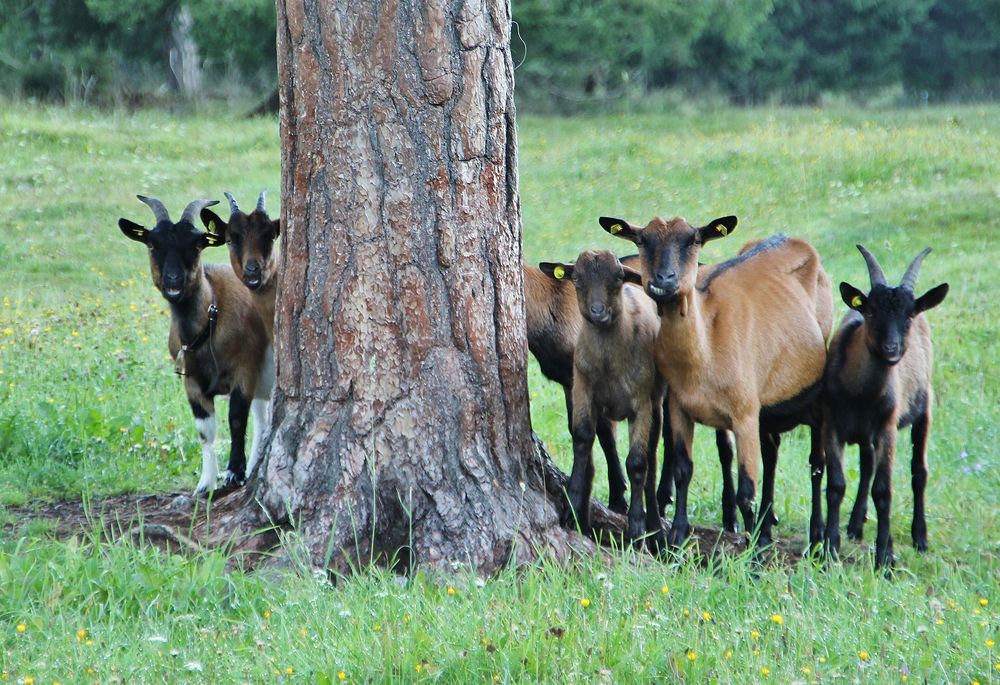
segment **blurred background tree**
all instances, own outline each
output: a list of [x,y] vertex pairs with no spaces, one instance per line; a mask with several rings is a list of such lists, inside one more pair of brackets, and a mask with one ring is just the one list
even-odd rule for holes
[[[739,105],[767,102],[816,103],[825,95],[848,95],[862,100],[888,93],[911,102],[961,98],[994,99],[1000,89],[1000,0],[574,0],[512,0],[514,56],[521,62],[515,78],[521,107],[567,113],[589,107],[616,107],[668,88],[680,96],[722,96]],[[267,0],[2,0],[4,21],[0,26],[0,86],[7,95],[127,107],[189,100],[260,101],[276,91],[274,4]]]

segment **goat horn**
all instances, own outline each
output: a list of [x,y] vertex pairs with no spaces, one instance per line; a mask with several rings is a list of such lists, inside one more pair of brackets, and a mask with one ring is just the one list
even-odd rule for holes
[[262,190],[257,201],[256,210],[262,212],[266,213],[265,204],[265,195],[266,191]]
[[153,212],[158,224],[163,221],[171,222],[167,208],[165,206],[160,200],[140,195],[136,195],[137,198],[148,206]]
[[913,292],[915,288],[917,275],[922,262],[925,256],[931,251],[931,247],[927,247],[922,252],[917,255],[908,267],[899,286]]
[[196,217],[203,208],[217,204],[219,204],[217,200],[198,199],[193,201],[187,205],[178,223],[182,223],[186,221],[194,226]]
[[871,286],[880,285],[888,285],[883,271],[876,258],[863,246],[859,244],[856,246],[863,256],[867,264],[869,273]]
[[240,209],[237,202],[233,196],[230,192],[227,191],[223,193],[228,200],[230,205],[231,214],[235,214],[240,211]]

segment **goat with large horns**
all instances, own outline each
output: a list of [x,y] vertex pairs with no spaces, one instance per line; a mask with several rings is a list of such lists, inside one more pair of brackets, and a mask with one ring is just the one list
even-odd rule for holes
[[914,546],[921,551],[928,549],[924,497],[927,478],[927,442],[931,424],[933,352],[929,322],[923,313],[943,302],[950,286],[942,283],[917,298],[914,294],[918,269],[931,248],[926,248],[911,262],[898,286],[890,286],[875,256],[861,245],[856,245],[867,265],[871,286],[868,295],[846,282],[840,284],[840,294],[849,308],[831,342],[824,382],[824,439],[828,474],[826,543],[831,554],[836,555],[839,549],[839,510],[844,494],[843,450],[845,442],[859,445],[861,475],[858,492],[847,531],[850,537],[861,539],[865,520],[868,491],[872,478],[871,494],[877,513],[876,564],[887,569],[893,565],[893,543],[889,528],[892,491],[891,478],[899,428],[911,427],[912,453],[911,471],[914,507],[911,531]]
[[[215,489],[218,476],[218,464],[213,448],[216,432],[214,397],[229,394],[229,422],[231,433],[231,448],[227,470],[222,475],[225,488],[241,484],[259,455],[261,429],[265,424],[272,379],[262,378],[268,344],[264,326],[249,293],[228,265],[212,264],[201,265],[201,251],[205,248],[224,244],[220,235],[199,231],[194,224],[200,212],[218,201],[196,200],[188,204],[176,224],[161,201],[139,195],[139,199],[152,209],[156,222],[152,230],[122,217],[117,224],[124,235],[148,246],[152,282],[171,306],[171,323],[168,345],[177,373],[184,377],[184,385],[202,446],[202,471],[194,494],[203,495]],[[254,429],[249,468],[246,460],[245,441],[248,418],[251,408],[254,415]]]

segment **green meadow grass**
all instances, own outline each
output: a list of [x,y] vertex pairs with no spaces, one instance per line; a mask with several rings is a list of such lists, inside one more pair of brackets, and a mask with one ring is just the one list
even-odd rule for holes
[[[949,298],[930,315],[935,334],[935,423],[931,433],[928,517],[931,551],[919,556],[910,547],[909,435],[901,436],[892,521],[900,569],[891,583],[861,564],[824,569],[808,564],[758,571],[743,558],[720,561],[706,570],[696,563],[636,563],[630,554],[565,566],[544,562],[482,582],[461,569],[451,576],[419,573],[405,582],[378,571],[329,584],[298,568],[254,574],[227,573],[224,551],[205,552],[186,559],[133,544],[100,542],[96,534],[59,542],[45,523],[23,525],[6,506],[58,499],[194,488],[201,459],[183,392],[166,357],[167,307],[150,285],[144,250],[118,233],[118,216],[147,221],[151,215],[134,194],[157,195],[176,215],[189,200],[230,190],[245,204],[266,187],[273,215],[279,206],[279,153],[276,121],[141,113],[133,116],[17,105],[0,111],[0,526],[0,682],[431,682],[1000,682],[998,559],[1000,552],[998,434],[997,256],[1000,200],[1000,107],[950,107],[908,111],[685,108],[654,114],[518,121],[525,260],[571,260],[583,249],[604,245],[626,255],[630,246],[603,233],[595,219],[604,214],[642,224],[657,213],[702,222],[730,213],[741,218],[736,234],[703,250],[704,262],[729,258],[745,240],[783,231],[814,242],[832,279],[867,287],[867,274],[855,242],[871,247],[893,279],[923,246],[933,245],[918,286],[951,283]],[[776,496],[779,538],[803,541],[808,512],[807,439],[799,430],[783,442]],[[542,379],[531,362],[532,424],[563,469],[572,461],[560,389]],[[718,524],[719,476],[710,432],[698,429],[690,510],[694,524]],[[857,476],[856,450],[847,455],[850,505]],[[607,496],[600,453],[595,496]],[[845,542],[849,551],[861,555],[868,547]]]

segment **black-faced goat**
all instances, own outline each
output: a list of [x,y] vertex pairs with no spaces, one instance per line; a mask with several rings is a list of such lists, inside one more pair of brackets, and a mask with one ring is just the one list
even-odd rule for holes
[[202,446],[202,472],[194,494],[201,495],[214,490],[219,473],[213,446],[216,435],[214,397],[229,394],[229,424],[231,432],[231,449],[227,470],[222,475],[225,488],[243,483],[247,470],[245,439],[249,413],[252,405],[254,416],[254,434],[250,456],[251,469],[259,455],[259,434],[266,421],[271,379],[261,379],[268,343],[263,324],[249,293],[228,265],[210,264],[202,266],[201,252],[204,248],[224,244],[220,236],[200,231],[193,225],[200,210],[217,201],[198,200],[191,202],[176,223],[171,220],[165,206],[157,199],[138,196],[154,213],[156,223],[152,230],[124,218],[119,219],[119,228],[125,236],[148,246],[152,282],[171,306],[169,348],[177,373],[184,376],[184,385]]
[[899,286],[890,286],[876,258],[861,245],[857,245],[867,264],[872,289],[866,294],[845,282],[840,285],[841,296],[851,310],[844,317],[830,345],[824,385],[824,440],[828,470],[826,540],[829,551],[835,556],[839,548],[839,510],[844,494],[843,451],[845,443],[859,444],[861,472],[858,494],[849,522],[848,535],[860,539],[865,519],[869,484],[874,473],[871,495],[877,512],[876,564],[888,568],[893,565],[893,543],[889,528],[892,491],[891,477],[899,429],[910,427],[913,446],[911,467],[914,508],[911,530],[914,546],[921,551],[928,549],[924,499],[927,476],[927,442],[931,424],[932,388],[931,384],[933,352],[929,324],[924,312],[942,303],[950,287],[943,283],[917,298],[914,292],[919,265],[931,249],[925,249],[911,262]]

